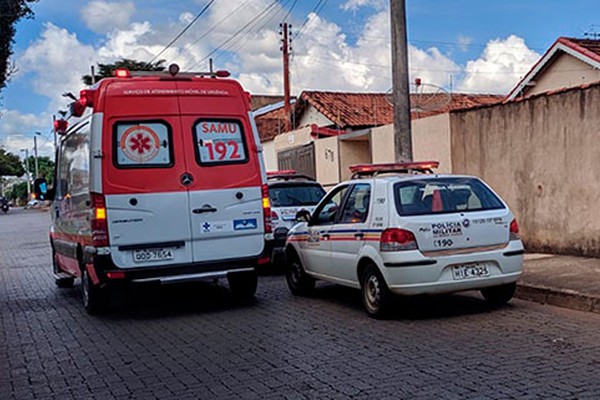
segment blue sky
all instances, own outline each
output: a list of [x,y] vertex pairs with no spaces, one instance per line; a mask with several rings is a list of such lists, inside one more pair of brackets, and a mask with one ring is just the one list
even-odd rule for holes
[[[296,94],[305,89],[356,91],[387,91],[390,87],[389,20],[387,0],[215,0],[205,14],[161,58],[179,63],[183,68],[204,69],[207,63],[203,58],[247,23],[249,27],[228,43],[227,47],[213,56],[217,68],[228,68],[252,93],[281,93],[281,64],[278,40],[278,24],[287,13],[294,32],[302,31],[294,40],[291,70],[292,90]],[[41,0],[33,5],[35,17],[18,23],[13,60],[19,70],[3,92],[0,110],[0,144],[13,151],[30,146],[33,132],[41,131],[49,138],[51,116],[68,103],[59,95],[65,91],[76,92],[83,88],[80,78],[96,62],[108,63],[123,57],[149,61],[207,4],[208,0],[167,1],[163,0]],[[585,32],[600,32],[598,0],[487,0],[406,0],[411,77],[455,91],[482,93],[507,93],[539,57],[559,36],[582,37]],[[42,151],[48,153],[52,150],[50,141],[43,140]],[[262,18],[253,20],[265,10]]]

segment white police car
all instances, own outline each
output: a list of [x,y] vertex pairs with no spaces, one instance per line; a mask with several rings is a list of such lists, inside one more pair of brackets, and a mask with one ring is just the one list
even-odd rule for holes
[[512,299],[516,286],[516,282],[522,273],[524,248],[520,239],[517,221],[505,203],[484,183],[476,177],[432,174],[432,168],[437,168],[438,162],[417,163],[357,165],[351,167],[352,179],[336,186],[322,200],[311,215],[300,213],[297,219],[305,221],[295,225],[289,232],[286,247],[286,279],[292,294],[308,295],[314,288],[317,279],[361,289],[364,306],[368,314],[374,317],[384,317],[390,309],[390,294],[407,295],[446,293],[476,289],[481,291],[486,300],[500,305]]
[[288,231],[296,224],[296,214],[301,210],[306,210],[311,213],[326,193],[322,186],[313,179],[305,175],[298,174],[293,170],[282,170],[280,171],[271,171],[267,172],[267,182],[271,207],[271,223],[273,235],[273,239],[266,242],[267,251],[270,251],[272,262],[278,262],[283,258],[285,243]]

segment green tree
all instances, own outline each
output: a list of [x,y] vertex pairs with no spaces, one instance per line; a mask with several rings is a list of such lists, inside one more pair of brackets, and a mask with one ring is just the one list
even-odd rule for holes
[[[130,71],[164,71],[165,67],[164,64],[167,60],[160,60],[153,63],[143,62],[124,58],[112,64],[98,64],[97,74],[95,74],[95,82],[107,77],[112,77],[115,70],[120,68],[124,68]],[[88,74],[81,77],[85,85],[92,85],[92,76]]]
[[0,176],[15,176],[19,177],[23,175],[25,171],[21,162],[18,156],[11,153],[0,147]]
[[6,194],[6,198],[13,201],[18,200],[22,204],[27,202],[27,182],[20,182],[14,184],[10,190]]
[[38,0],[0,0],[0,90],[4,88],[11,73],[15,71],[14,67],[10,66],[8,61],[13,52],[12,47],[14,42],[15,28],[15,24],[22,18],[30,18],[34,15],[29,4]]
[[[51,185],[53,181],[54,175],[54,171],[55,165],[53,160],[49,157],[43,156],[38,156],[38,169],[39,177],[45,178],[48,184]],[[30,155],[29,160],[29,166],[32,179],[37,178],[33,175],[35,175],[35,157]]]

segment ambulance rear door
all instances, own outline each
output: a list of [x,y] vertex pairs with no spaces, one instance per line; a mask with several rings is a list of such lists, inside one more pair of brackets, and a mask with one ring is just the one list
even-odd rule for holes
[[[264,227],[262,193],[263,174],[257,146],[257,138],[249,119],[248,99],[237,82],[208,80],[207,87],[203,89],[204,96],[181,96],[182,125],[190,181],[188,185],[190,206],[193,255],[194,262],[207,262],[215,260],[230,260],[260,257],[264,246]],[[179,93],[196,93],[192,90],[186,90],[186,83],[181,81]]]

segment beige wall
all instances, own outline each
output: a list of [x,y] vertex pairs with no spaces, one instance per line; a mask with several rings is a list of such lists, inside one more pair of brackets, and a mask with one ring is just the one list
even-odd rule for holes
[[325,186],[330,186],[339,183],[340,171],[338,148],[338,142],[337,137],[330,137],[317,140],[314,142],[315,148],[316,178],[318,182]]
[[302,113],[301,120],[297,121],[296,125],[301,127],[310,125],[315,124],[320,127],[333,125],[334,123],[318,111],[313,106],[309,105],[306,110]]
[[314,140],[311,135],[311,131],[312,131],[310,127],[305,127],[276,136],[274,140],[273,139],[275,151],[277,153],[283,150],[304,145],[309,143]]
[[[440,165],[437,171],[441,173],[450,173],[452,169],[451,156],[450,122],[449,115],[446,113],[430,117],[418,119],[412,121],[412,135],[413,157],[414,161],[439,161]],[[371,133],[372,147],[372,155],[373,163],[387,163],[394,162],[395,155],[394,150],[393,124],[380,127],[373,128]]]
[[340,174],[340,180],[343,181],[349,179],[351,174],[350,173],[349,166],[361,163],[371,163],[370,144],[368,138],[368,134],[360,140],[339,140]]
[[549,68],[537,76],[534,85],[525,92],[527,96],[567,87],[572,87],[600,81],[600,70],[594,68],[590,65],[568,54],[563,53],[554,61],[553,61]]
[[600,256],[600,219],[597,214],[600,201],[600,116],[597,109],[600,104],[600,87],[596,86],[585,90],[574,90],[550,96],[544,96],[519,102],[451,114],[452,167],[454,172],[478,175],[485,179],[507,202],[517,216],[528,250]]
[[274,139],[270,141],[262,143],[263,151],[263,159],[265,163],[266,170],[269,171],[277,170],[278,168],[277,159],[277,155],[275,151],[275,144]]

